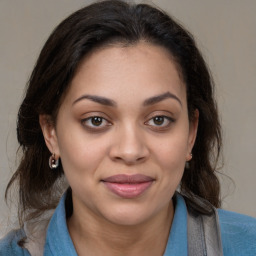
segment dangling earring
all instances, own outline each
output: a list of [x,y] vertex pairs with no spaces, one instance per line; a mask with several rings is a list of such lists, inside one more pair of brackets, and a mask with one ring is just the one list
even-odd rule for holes
[[50,156],[49,161],[49,167],[52,169],[56,169],[59,165],[59,159],[57,159],[55,158],[55,154],[54,153]]
[[189,161],[191,160],[193,156],[191,152],[190,155],[189,159],[187,159],[185,166],[186,169],[190,169],[190,165]]

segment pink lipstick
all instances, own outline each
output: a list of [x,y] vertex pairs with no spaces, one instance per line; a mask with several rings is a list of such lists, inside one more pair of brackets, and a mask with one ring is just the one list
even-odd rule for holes
[[107,188],[112,192],[120,197],[129,199],[137,197],[145,192],[152,184],[154,180],[152,177],[146,176],[141,174],[131,175],[126,175],[122,174],[120,175],[114,175],[102,180],[102,181]]

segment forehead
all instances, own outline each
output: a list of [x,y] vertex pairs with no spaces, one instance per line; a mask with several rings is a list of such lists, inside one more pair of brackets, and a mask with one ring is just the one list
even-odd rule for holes
[[178,70],[177,65],[169,52],[165,48],[140,41],[138,44],[129,46],[113,45],[98,49],[84,58],[77,71],[73,79],[67,96],[71,101],[83,94],[92,94],[99,95],[110,98],[116,97],[122,99],[119,94],[125,95],[127,102],[129,98],[143,99],[155,95],[169,91],[176,94],[181,100],[186,98],[186,92],[185,85],[182,80]]

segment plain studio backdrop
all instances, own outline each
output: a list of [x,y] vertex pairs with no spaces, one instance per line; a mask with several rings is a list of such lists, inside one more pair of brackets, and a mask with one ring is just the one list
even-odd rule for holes
[[[195,0],[191,1],[185,0],[156,0],[154,1],[142,1],[146,3],[152,3],[171,14],[193,34],[211,70],[216,84],[217,96],[224,133],[224,166],[221,171],[224,175],[220,176],[222,187],[223,208],[256,217],[256,115],[256,14],[256,0]],[[16,138],[16,118],[19,105],[23,97],[25,86],[40,50],[51,32],[57,24],[74,11],[92,2],[83,0],[0,0],[0,142],[0,237],[11,227],[11,219],[15,218],[15,206],[10,211],[4,201],[4,192],[8,181],[17,166],[16,150],[18,146]],[[233,181],[225,177],[225,175],[231,177]]]

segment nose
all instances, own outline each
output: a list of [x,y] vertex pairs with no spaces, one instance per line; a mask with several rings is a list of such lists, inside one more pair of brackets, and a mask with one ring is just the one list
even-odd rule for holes
[[120,128],[115,134],[115,139],[114,137],[113,143],[110,150],[110,156],[113,161],[123,162],[124,164],[128,165],[132,165],[137,164],[143,162],[148,158],[149,154],[149,149],[148,149],[145,137],[142,131],[137,126],[137,128],[131,125],[127,125],[122,129]]

